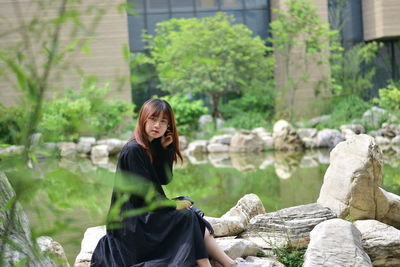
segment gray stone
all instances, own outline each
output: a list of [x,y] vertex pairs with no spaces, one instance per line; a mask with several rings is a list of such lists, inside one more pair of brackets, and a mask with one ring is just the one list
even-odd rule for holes
[[231,141],[230,152],[259,152],[263,150],[264,148],[264,143],[262,139],[257,135],[249,131],[245,131],[243,130],[238,133],[237,133],[233,136]]
[[24,149],[24,146],[20,146],[12,145],[5,148],[0,148],[0,155],[7,155],[5,156],[12,155],[17,155],[22,153]]
[[400,228],[400,197],[394,194],[387,192],[379,187],[382,183],[383,167],[382,153],[375,141],[374,138],[367,135],[361,134],[339,144],[332,150],[330,157],[331,163],[325,174],[319,197],[317,202],[331,209],[341,218],[364,219],[375,219]]
[[230,134],[226,134],[224,135],[220,135],[214,136],[210,139],[209,144],[220,144],[229,146],[231,143],[232,135]]
[[251,219],[249,224],[244,232],[239,235],[242,238],[252,241],[262,248],[267,249],[286,247],[288,246],[293,247],[303,248],[307,247],[311,230],[318,224],[329,219],[336,218],[336,215],[328,208],[323,207],[318,204],[315,203],[283,209],[275,212],[258,215]]
[[67,267],[71,266],[69,264],[63,248],[58,242],[54,241],[51,237],[47,236],[41,236],[36,239],[36,241],[39,246],[39,247],[42,252],[52,256],[52,264],[53,266],[62,267]]
[[386,117],[387,111],[378,107],[374,106],[365,112],[362,117],[362,121],[364,125],[367,125],[373,127],[379,127],[382,120],[385,115]]
[[216,143],[212,143],[207,146],[207,151],[211,153],[215,153],[228,152],[230,148],[228,145],[220,144]]
[[220,247],[230,258],[235,259],[239,257],[256,256],[261,250],[256,244],[250,241],[242,239],[224,239],[216,238],[216,241]]
[[73,157],[75,156],[77,151],[76,150],[76,144],[72,142],[60,142],[56,144],[60,151],[60,156],[63,157]]
[[400,125],[385,123],[383,123],[381,128],[381,132],[382,136],[389,138],[393,138],[398,135],[400,135]]
[[187,153],[190,154],[201,153],[205,153],[207,152],[207,148],[208,142],[207,140],[197,140],[190,143],[187,149]]
[[317,147],[321,147],[319,148],[326,147],[331,148],[335,147],[338,143],[342,142],[344,139],[339,131],[334,129],[324,129],[320,131],[319,131],[317,135]]
[[108,146],[104,144],[105,145],[96,145],[92,147],[91,153],[91,157],[92,161],[98,161],[98,159],[106,159],[106,157],[108,162],[108,159],[109,153]]
[[213,120],[212,116],[207,114],[208,115],[201,115],[198,121],[199,125],[199,129],[203,129],[206,125],[207,124],[212,123],[213,121]]
[[185,150],[188,146],[188,142],[186,137],[184,136],[179,136],[179,148],[181,151]]
[[306,148],[312,148],[317,147],[317,136],[318,130],[313,128],[305,128],[301,129],[298,129],[297,132],[301,140]]
[[393,146],[399,146],[400,144],[400,135],[399,135],[395,137],[391,140],[392,147]]
[[359,124],[346,124],[348,125],[344,125],[340,126],[340,129],[343,133],[343,130],[348,129],[355,133],[356,134],[363,134],[365,133],[365,129],[363,125]]
[[261,201],[256,194],[247,194],[241,198],[233,208],[232,208],[220,218],[209,217],[205,217],[212,225],[214,229],[216,237],[225,236],[233,236],[243,231],[251,219],[256,215],[265,213],[264,207]]
[[360,220],[353,223],[361,233],[362,237],[362,243],[364,249],[371,259],[372,263],[374,267],[393,267],[400,266],[400,230],[375,220]]
[[261,257],[250,256],[246,257],[246,262],[254,263],[256,264],[260,264],[261,266],[262,267],[285,267],[285,265],[276,260],[276,259],[268,257]]
[[92,151],[91,150],[92,146],[96,143],[96,139],[93,137],[80,137],[77,146],[77,150],[79,153],[88,154]]
[[352,267],[367,267],[372,266],[371,260],[362,247],[361,234],[353,224],[341,219],[332,219],[319,224],[311,231],[310,238],[310,243],[305,254],[303,267],[329,266]]
[[111,155],[115,155],[119,153],[122,149],[126,143],[127,142],[122,140],[116,139],[104,139],[106,140],[101,140],[97,141],[96,145],[106,145],[108,150],[108,153],[111,157]]
[[[3,248],[4,252],[2,260],[2,266],[7,267],[18,265],[18,263],[24,259],[27,259],[23,266],[34,267],[43,267],[54,266],[50,260],[39,252],[32,243],[31,234],[29,227],[29,220],[18,201],[14,206],[13,219],[14,220],[10,221],[11,216],[11,212],[10,208],[6,208],[10,202],[10,200],[16,195],[6,176],[3,172],[0,172],[0,207],[2,207],[0,210],[0,235],[3,242],[4,238],[8,238],[10,242],[5,243]],[[11,241],[13,245],[9,245]]]
[[283,120],[279,120],[274,124],[273,131],[273,140],[274,148],[277,150],[297,150],[302,148],[303,144],[299,136],[296,131],[287,121]]

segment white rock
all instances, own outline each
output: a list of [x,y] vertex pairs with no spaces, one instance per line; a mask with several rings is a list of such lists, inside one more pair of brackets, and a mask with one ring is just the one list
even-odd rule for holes
[[185,136],[179,136],[179,149],[182,151],[186,149],[188,145],[188,142]]
[[331,151],[331,163],[325,174],[319,197],[317,202],[324,206],[331,208],[340,218],[365,219],[375,219],[397,227],[400,227],[400,197],[385,191],[379,187],[382,183],[383,167],[382,153],[375,141],[374,138],[367,135],[361,134],[354,137],[339,144]]
[[384,116],[386,115],[387,111],[378,107],[374,106],[368,110],[363,114],[362,119],[363,124],[365,124],[373,127],[377,127],[381,126],[379,124]]
[[216,240],[218,244],[221,248],[230,258],[234,259],[239,257],[256,256],[258,252],[261,252],[261,249],[254,243],[250,241],[242,239],[222,239],[216,238]]
[[283,120],[279,120],[274,124],[273,131],[273,138],[274,148],[277,150],[294,150],[301,149],[303,145],[301,140],[296,131],[287,121]]
[[76,144],[72,142],[60,142],[56,144],[60,151],[60,156],[63,157],[71,157],[75,156],[77,151],[76,150]]
[[126,143],[127,142],[122,140],[116,139],[104,139],[106,140],[101,140],[97,141],[96,145],[106,145],[108,150],[108,154],[111,155],[115,155],[119,153],[122,149]]
[[312,148],[317,147],[317,136],[318,130],[314,128],[305,128],[301,129],[298,129],[297,132],[301,140],[306,148]]
[[77,256],[75,262],[74,267],[89,267],[92,255],[99,241],[106,233],[106,229],[105,225],[101,225],[103,226],[98,226],[89,228],[85,231],[83,241],[82,239],[81,246],[81,250],[79,254]]
[[363,250],[361,240],[361,234],[353,224],[341,219],[331,219],[317,225],[310,233],[310,242],[305,254],[303,267],[327,266],[354,267],[367,267],[372,266],[371,260],[365,251]]
[[211,153],[215,153],[228,152],[229,150],[229,146],[227,145],[215,143],[214,143],[207,145],[207,151]]
[[400,230],[375,220],[357,220],[354,224],[361,233],[362,237],[362,243],[364,249],[370,257],[374,267],[381,267],[392,266],[390,267],[400,266]]
[[263,150],[264,148],[264,143],[262,139],[257,135],[248,131],[243,130],[234,135],[231,140],[230,151],[231,152],[259,152]]
[[88,154],[91,152],[91,147],[96,143],[96,139],[93,137],[80,137],[77,146],[77,150],[79,153]]
[[215,232],[215,236],[232,236],[242,232],[249,222],[251,218],[259,214],[265,213],[264,207],[261,201],[256,194],[247,194],[240,199],[235,206],[220,218],[206,217],[207,220],[211,223],[213,227]]
[[232,135],[230,134],[226,134],[224,135],[220,135],[214,136],[210,139],[209,144],[217,144],[230,145],[232,139]]
[[212,123],[213,119],[212,120],[212,116],[207,114],[208,115],[204,115],[200,116],[198,123],[199,123],[199,129],[203,129],[204,128],[206,124],[211,123]]
[[107,158],[108,160],[109,153],[108,146],[104,144],[105,145],[97,145],[92,147],[91,154],[91,158],[96,160],[98,159],[102,159]]
[[363,125],[359,124],[347,124],[349,125],[344,125],[340,126],[340,130],[342,131],[342,134],[344,130],[348,129],[352,131],[353,133],[358,134],[363,134],[365,133],[365,129]]
[[400,135],[395,137],[391,140],[391,144],[394,146],[396,146],[400,145]]
[[6,155],[21,154],[24,149],[24,146],[20,146],[12,145],[11,146],[4,148],[0,148],[0,155]]
[[187,153],[190,154],[201,153],[205,153],[207,152],[207,148],[208,142],[207,140],[197,140],[190,143],[187,149]]
[[253,256],[250,256],[246,257],[246,262],[254,263],[256,264],[260,264],[261,266],[262,267],[284,267],[286,266],[273,258],[263,257],[262,258]]
[[63,248],[58,242],[54,241],[51,237],[47,236],[41,236],[36,239],[36,241],[39,246],[40,250],[44,253],[49,254],[56,257],[55,261],[53,260],[52,259],[53,266],[62,267],[67,267],[71,266],[69,264]]

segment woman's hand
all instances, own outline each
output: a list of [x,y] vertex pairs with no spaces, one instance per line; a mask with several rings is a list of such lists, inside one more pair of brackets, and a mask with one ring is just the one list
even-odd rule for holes
[[169,145],[171,144],[173,140],[172,133],[172,132],[167,130],[166,134],[165,135],[161,137],[161,144],[164,149]]
[[190,201],[186,200],[176,200],[176,210],[178,210],[189,209],[192,205],[192,203]]

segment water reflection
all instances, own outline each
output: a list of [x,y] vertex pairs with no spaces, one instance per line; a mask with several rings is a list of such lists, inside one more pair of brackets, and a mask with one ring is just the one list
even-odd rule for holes
[[193,165],[206,164],[211,163],[216,168],[234,168],[239,171],[245,172],[265,169],[270,166],[273,165],[277,176],[282,179],[290,179],[298,168],[310,168],[317,167],[321,164],[329,164],[329,149],[320,149],[318,150],[296,151],[272,151],[264,153],[220,153],[198,154],[194,154],[186,155],[186,161]]

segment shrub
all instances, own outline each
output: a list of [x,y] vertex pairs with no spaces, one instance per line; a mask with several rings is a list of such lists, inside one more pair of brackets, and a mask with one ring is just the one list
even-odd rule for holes
[[24,124],[26,115],[22,106],[16,106],[6,107],[0,104],[0,143],[9,144],[20,144],[22,139],[23,133]]
[[108,86],[98,87],[95,82],[84,82],[81,91],[77,91],[67,90],[64,96],[53,101],[48,101],[44,103],[42,119],[38,126],[38,130],[42,133],[45,141],[73,141],[83,134],[87,135],[91,134],[96,137],[114,135],[118,134],[124,128],[122,125],[128,117],[133,115],[133,105],[129,103],[121,101],[106,101],[106,94],[108,90]]
[[249,111],[250,112],[243,112],[228,120],[224,123],[224,126],[228,127],[232,127],[238,129],[253,129],[257,127],[266,127],[267,125],[267,118],[268,117],[263,114]]
[[207,114],[208,110],[205,106],[203,100],[191,100],[186,96],[179,94],[171,96],[165,96],[161,98],[165,100],[170,104],[174,111],[176,121],[179,133],[183,135],[187,135],[191,132],[195,131],[198,127],[198,120],[201,115]]
[[341,125],[351,123],[355,120],[361,118],[361,117],[365,111],[372,107],[372,104],[363,100],[357,96],[350,96],[345,98],[341,97],[333,99],[334,107],[330,119],[322,122],[317,126],[318,129],[327,128],[339,128]]
[[378,104],[379,106],[388,110],[392,110],[396,111],[400,110],[400,81],[394,82],[395,81],[390,81],[390,82],[386,88],[379,89],[379,99],[375,98],[374,102]]

